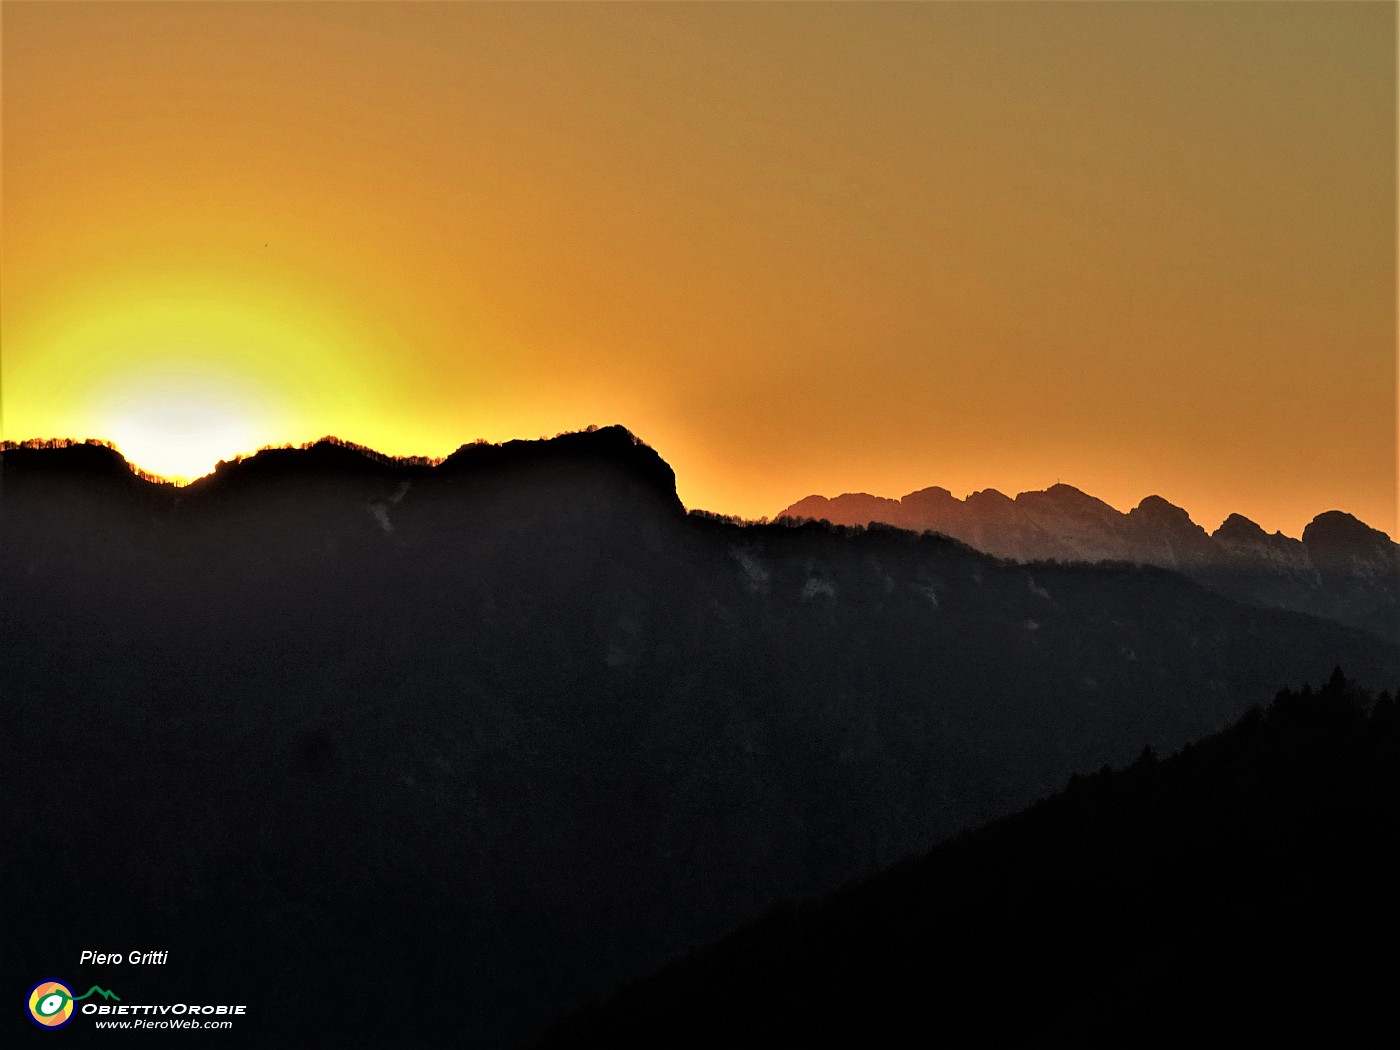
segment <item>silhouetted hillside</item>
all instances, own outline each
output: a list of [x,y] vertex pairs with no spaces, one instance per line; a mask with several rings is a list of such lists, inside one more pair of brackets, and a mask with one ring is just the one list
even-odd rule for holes
[[1375,702],[1337,674],[1320,691],[1282,692],[1267,710],[1254,709],[1228,730],[1161,762],[1147,751],[1127,769],[1070,779],[1069,790],[822,899],[776,907],[761,920],[556,1024],[540,1047],[791,1047],[821,1045],[1149,1046],[1240,1039],[1249,1046],[1276,1040],[1362,1046],[1390,1027],[1397,940],[1396,887],[1400,876],[1400,722],[1389,694]]
[[197,995],[215,986],[257,1007],[259,1045],[496,1045],[537,1034],[547,1019],[759,914],[775,900],[823,892],[1047,794],[1074,771],[1132,759],[1146,743],[1165,750],[1218,729],[1285,683],[1323,676],[1337,663],[1376,688],[1400,680],[1400,651],[1370,635],[1303,615],[1242,606],[1159,567],[1006,564],[949,539],[882,528],[742,526],[682,510],[669,466],[625,430],[616,427],[544,441],[467,447],[440,463],[395,460],[341,444],[262,452],[181,490],[133,479],[100,486],[50,458],[90,450],[6,450],[0,516],[0,694],[13,709],[0,748],[0,900],[12,902],[0,927],[0,958],[40,967],[13,982],[73,974],[71,946],[123,945],[167,948],[180,963],[160,976],[172,993]]
[[777,517],[818,520],[854,526],[877,522],[917,531],[931,530],[954,537],[990,554],[1020,561],[1127,561],[1171,568],[1241,601],[1321,615],[1374,632],[1391,641],[1400,641],[1400,545],[1350,515],[1334,510],[1317,516],[1299,541],[1276,532],[1270,535],[1244,516],[1233,514],[1211,535],[1194,523],[1186,511],[1154,494],[1125,514],[1071,486],[1058,483],[1047,490],[1020,493],[1014,500],[990,488],[959,500],[943,488],[923,489],[896,500],[849,492],[833,499],[812,495],[787,508]]

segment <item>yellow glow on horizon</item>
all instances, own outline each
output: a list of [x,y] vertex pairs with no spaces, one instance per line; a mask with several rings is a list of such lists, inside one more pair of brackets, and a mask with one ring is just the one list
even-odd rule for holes
[[31,398],[7,415],[8,436],[22,438],[49,431],[29,423],[29,416],[82,419],[83,423],[58,436],[94,436],[109,440],[140,469],[183,483],[205,475],[220,461],[267,446],[318,435],[316,409],[323,406],[355,407],[374,397],[368,377],[346,373],[342,362],[359,350],[355,334],[343,317],[230,274],[195,272],[180,276],[151,271],[81,293],[61,295],[27,327],[7,333],[9,343],[30,350],[6,379],[23,387],[43,391],[47,399]]

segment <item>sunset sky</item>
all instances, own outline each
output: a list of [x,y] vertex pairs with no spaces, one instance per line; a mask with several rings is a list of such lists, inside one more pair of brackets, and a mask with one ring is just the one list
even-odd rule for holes
[[1209,529],[1234,510],[1295,536],[1316,512],[1339,507],[1396,533],[1396,5],[1387,3],[470,4],[466,3],[7,3],[3,4],[3,437],[110,438],[140,465],[160,473],[201,474],[220,457],[333,434],[396,454],[442,455],[477,437],[497,441],[622,422],[672,463],[686,505],[757,518],[811,493],[1043,488],[1062,479],[1126,509],[1153,492],[1184,506]]

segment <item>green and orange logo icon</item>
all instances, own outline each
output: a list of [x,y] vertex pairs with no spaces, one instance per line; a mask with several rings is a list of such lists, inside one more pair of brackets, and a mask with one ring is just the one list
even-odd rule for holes
[[58,1028],[67,1024],[73,1017],[75,1003],[96,993],[106,999],[121,1000],[114,993],[94,985],[82,995],[74,997],[67,986],[58,981],[49,980],[39,982],[30,991],[27,1002],[31,1019],[37,1024],[46,1028]]

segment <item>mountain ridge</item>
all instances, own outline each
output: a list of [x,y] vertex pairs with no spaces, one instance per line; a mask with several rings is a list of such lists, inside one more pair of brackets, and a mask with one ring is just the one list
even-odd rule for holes
[[821,520],[848,526],[878,522],[915,531],[935,531],[957,538],[986,553],[1024,563],[1040,561],[1124,561],[1170,568],[1238,599],[1260,605],[1294,609],[1335,619],[1400,641],[1400,544],[1345,511],[1327,510],[1315,516],[1297,540],[1277,531],[1271,534],[1242,514],[1230,514],[1212,534],[1192,520],[1187,510],[1151,494],[1125,513],[1070,485],[1056,484],[1048,489],[1022,492],[1012,499],[994,489],[978,490],[961,501],[941,486],[917,490],[898,500],[850,492],[836,497],[809,496],[785,508],[776,518]]
[[[1348,513],[1334,509],[1317,514],[1298,539],[1267,531],[1242,514],[1230,514],[1212,534],[1193,521],[1188,511],[1154,493],[1125,513],[1070,484],[1058,484],[1009,496],[991,487],[959,499],[940,485],[917,490],[897,500],[860,493],[807,497],[786,508],[775,520],[814,520],[861,528],[873,522],[917,532],[934,531],[951,537],[985,553],[1015,561],[1124,562],[1169,568],[1240,602],[1322,616],[1400,643],[1400,544]],[[408,486],[429,481],[473,486],[520,485],[529,477],[604,475],[669,514],[684,513],[672,467],[654,450],[621,424],[530,440],[467,443],[441,459],[392,456],[331,436],[297,447],[271,447],[218,464],[211,473],[180,487],[138,469],[108,443],[67,441],[6,442],[0,454],[6,481],[64,488],[68,499],[90,505],[98,490],[125,490],[140,514],[181,513],[231,500],[249,506],[293,497],[297,484],[350,485],[346,495],[362,501],[367,517],[384,532],[393,532],[393,513]]]
[[6,473],[104,478],[108,480],[131,479],[174,494],[205,493],[223,485],[243,483],[252,478],[267,480],[322,472],[388,476],[400,479],[516,465],[534,458],[564,458],[573,454],[608,459],[637,470],[674,494],[674,471],[655,451],[626,427],[616,424],[535,439],[512,439],[498,444],[481,440],[465,443],[444,457],[396,456],[330,435],[298,445],[268,445],[248,454],[219,461],[210,472],[180,484],[144,470],[128,460],[114,443],[98,439],[33,439],[0,442],[0,463],[7,464]]
[[[1127,564],[1014,564],[942,535],[804,523],[741,524],[682,508],[656,455],[622,430],[466,453],[452,468],[364,463],[340,450],[272,455],[214,478],[202,489],[99,483],[42,468],[33,454],[6,454],[0,516],[0,690],[22,712],[0,742],[1,897],[27,906],[0,934],[5,957],[53,961],[64,943],[159,943],[178,954],[191,987],[219,987],[280,1020],[267,1045],[509,1045],[531,1036],[551,1016],[759,914],[775,900],[822,892],[1046,794],[1073,771],[1129,761],[1147,744],[1166,750],[1215,730],[1288,681],[1316,680],[1337,663],[1374,688],[1400,679],[1400,647],[1329,619],[1242,604],[1166,568]],[[413,1017],[367,1017],[362,1002],[391,986],[423,989]],[[111,454],[78,451],[109,472]],[[333,469],[301,471],[324,454]]]
[[[299,445],[269,445],[218,463],[210,472],[180,484],[136,466],[114,443],[99,439],[27,439],[0,443],[0,459],[22,460],[26,469],[73,475],[89,474],[113,478],[129,476],[157,487],[192,491],[209,485],[212,479],[247,473],[275,473],[267,468],[274,462],[322,468],[337,464],[362,469],[373,463],[392,473],[407,476],[474,463],[509,460],[533,450],[554,450],[572,444],[570,451],[578,451],[591,434],[600,442],[623,440],[663,464],[674,480],[674,473],[656,451],[620,423],[533,439],[511,439],[497,444],[481,440],[465,443],[444,457],[396,456],[330,434]],[[936,510],[968,506],[1025,509],[1039,504],[1050,507],[1091,508],[1110,519],[1169,518],[1214,540],[1243,538],[1305,542],[1307,530],[1321,519],[1340,517],[1352,520],[1389,541],[1389,535],[1336,508],[1316,514],[1300,539],[1276,530],[1272,534],[1241,513],[1230,513],[1212,534],[1194,522],[1187,510],[1154,493],[1124,513],[1074,485],[1058,482],[1042,490],[1026,490],[1012,497],[993,487],[976,490],[961,499],[942,486],[928,486],[895,499],[853,490],[831,498],[816,493],[802,498],[772,517],[825,520],[837,525],[864,525],[873,521],[917,531],[940,531],[959,539],[958,534],[936,527]],[[1044,560],[1055,555],[1009,553],[978,547],[988,553],[1020,560]]]
[[[1170,516],[1213,538],[1243,526],[1269,537],[1299,542],[1302,537],[1291,536],[1281,530],[1270,532],[1242,513],[1231,512],[1213,532],[1196,523],[1188,510],[1155,493],[1150,493],[1126,511],[1121,511],[1088,492],[1068,483],[1057,482],[1044,489],[1025,490],[1011,496],[994,487],[972,490],[964,497],[958,498],[946,487],[934,485],[914,490],[901,497],[882,496],[863,491],[847,491],[835,496],[812,494],[795,501],[772,516],[771,521],[787,517],[829,521],[833,524],[858,525],[874,521],[916,531],[942,531],[930,524],[936,508],[947,512],[968,506],[1028,508],[1037,503],[1053,505],[1101,508],[1117,519],[1146,514]],[[1349,512],[1334,509],[1318,512],[1313,521],[1324,515],[1341,514],[1354,518]],[[860,522],[861,515],[871,511],[884,512],[888,517],[872,516]]]

